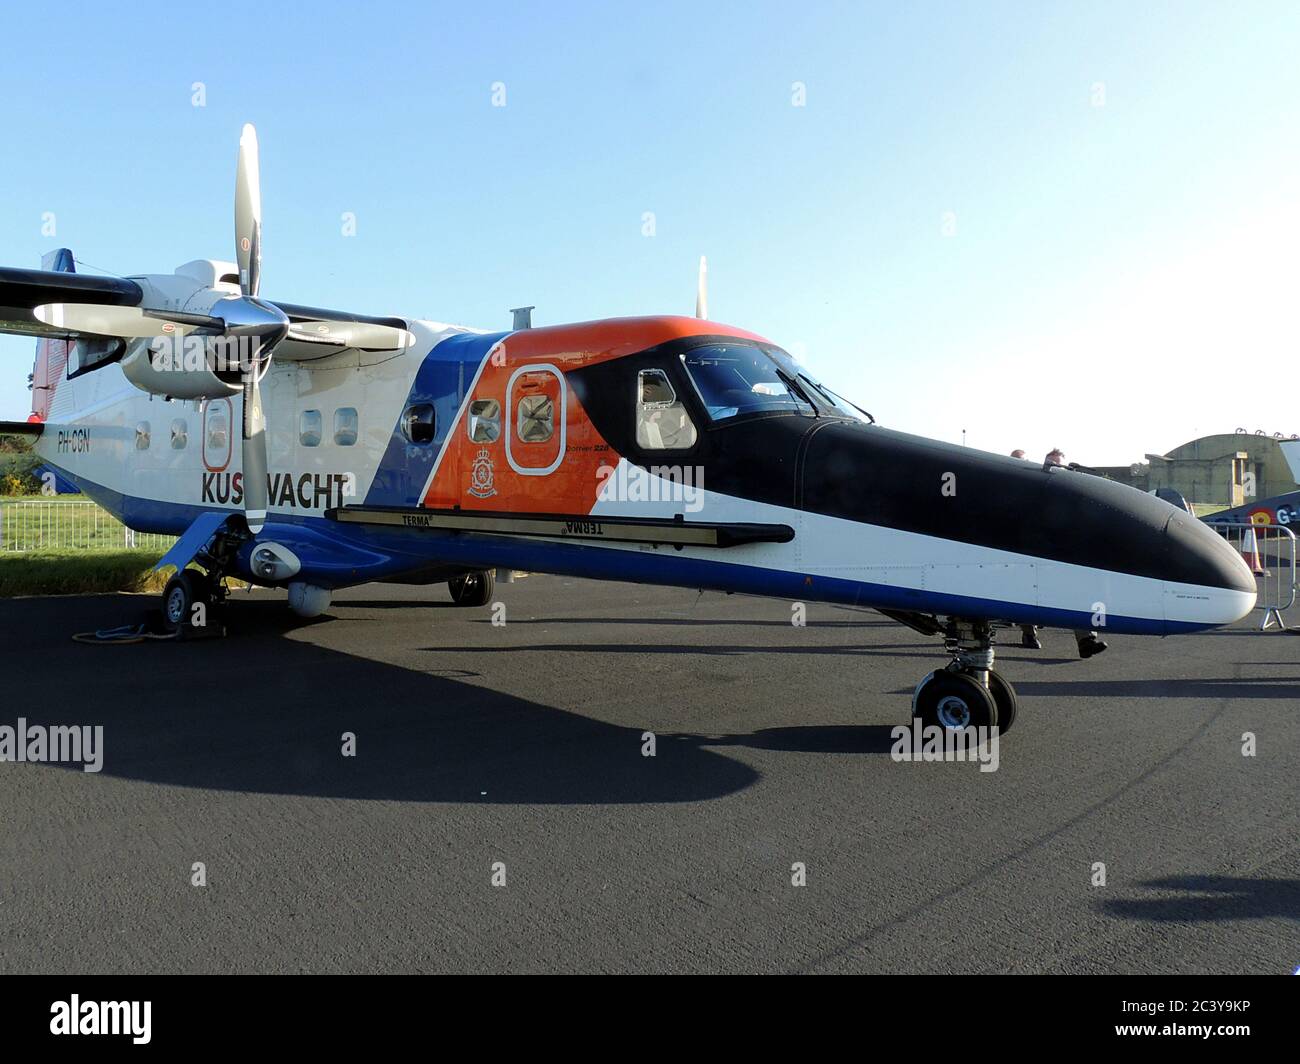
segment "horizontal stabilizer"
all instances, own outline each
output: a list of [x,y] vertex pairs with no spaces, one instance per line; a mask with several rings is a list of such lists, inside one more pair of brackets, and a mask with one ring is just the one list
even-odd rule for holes
[[37,437],[43,433],[45,426],[41,421],[16,422],[10,421],[0,421],[0,435],[23,435]]

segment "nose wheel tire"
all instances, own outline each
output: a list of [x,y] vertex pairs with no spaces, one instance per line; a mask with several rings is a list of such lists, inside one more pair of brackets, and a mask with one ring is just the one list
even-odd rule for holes
[[997,722],[1001,734],[1008,732],[1015,722],[1018,708],[1018,698],[1012,685],[998,672],[989,670],[989,690],[993,697],[997,708]]
[[[162,597],[162,612],[165,625],[171,632],[183,632],[197,627],[196,620],[205,627],[209,620],[208,613],[213,607],[213,585],[206,575],[194,569],[185,569],[172,576],[165,587]],[[203,607],[202,616],[195,609],[195,605],[201,603]]]
[[932,673],[918,685],[913,700],[913,716],[920,718],[923,726],[936,726],[946,729],[958,729],[968,727],[990,727],[998,725],[998,706],[993,694],[972,677],[963,673],[947,670],[939,670]]
[[477,607],[487,605],[492,599],[495,583],[495,573],[491,570],[485,570],[468,573],[451,579],[448,584],[453,601],[459,607]]

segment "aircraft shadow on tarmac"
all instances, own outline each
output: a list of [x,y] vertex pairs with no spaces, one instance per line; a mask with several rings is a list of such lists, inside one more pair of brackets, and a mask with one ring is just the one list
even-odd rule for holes
[[335,605],[335,609],[346,607],[366,609],[393,610],[410,610],[431,609],[438,610],[459,608],[454,602],[450,601],[419,599],[372,600],[340,599]]
[[1141,886],[1155,891],[1178,892],[1178,896],[1106,900],[1098,906],[1106,915],[1145,922],[1221,922],[1251,919],[1284,918],[1300,921],[1300,879],[1249,878],[1214,875],[1183,875],[1144,881]]
[[[792,627],[789,620],[773,620],[726,618],[625,618],[597,617],[589,618],[565,617],[561,618],[545,618],[511,619],[510,625],[574,625],[605,626],[613,625],[660,626],[704,626],[715,628],[722,624],[728,627],[769,627],[788,629]],[[808,628],[845,628],[884,627],[897,626],[897,622],[886,620],[865,620],[861,621],[813,621],[808,623]],[[488,618],[480,623],[492,624]]]
[[[127,624],[139,613],[138,605],[120,597],[27,600],[5,604],[0,639],[39,668],[14,669],[4,723],[22,714],[30,725],[104,725],[104,770],[87,780],[115,777],[167,785],[241,792],[417,802],[564,804],[672,803],[710,800],[741,791],[759,779],[755,770],[700,743],[660,744],[656,758],[641,757],[642,729],[618,726],[456,679],[476,675],[460,669],[431,674],[359,657],[294,638],[293,632],[313,622],[295,622],[279,603],[240,602],[230,609],[235,636],[205,641],[91,647],[70,641],[72,632]],[[342,733],[357,733],[357,757],[341,757]],[[80,764],[57,766],[80,774]]]
[[[623,643],[585,643],[512,644],[511,653],[559,654],[568,653],[607,655],[627,654],[632,655],[644,654],[726,656],[796,654],[865,657],[881,656],[926,658],[942,665],[942,652],[921,650],[915,643],[862,646],[765,645],[761,644],[727,645],[708,643],[667,644]],[[429,653],[449,653],[470,657],[477,655],[493,655],[499,653],[497,647],[479,646],[439,646],[423,648]],[[511,626],[520,623],[512,619]]]
[[660,737],[663,742],[673,741],[704,747],[740,747],[781,752],[798,753],[887,754],[897,742],[891,735],[896,724],[868,725],[794,726],[763,729],[749,734],[708,736],[692,734],[678,734]]
[[[755,770],[721,752],[724,748],[882,755],[892,748],[891,725],[782,727],[735,735],[661,735],[657,758],[641,757],[641,728],[619,726],[468,682],[480,676],[471,668],[416,671],[294,638],[294,632],[320,622],[295,621],[278,602],[237,601],[232,607],[232,637],[210,641],[94,647],[71,642],[71,632],[128,623],[140,608],[129,599],[107,596],[81,599],[28,599],[7,604],[0,629],[6,648],[40,667],[11,670],[8,703],[32,725],[102,724],[105,729],[105,777],[225,791],[417,802],[568,804],[668,803],[711,800],[741,791],[759,779]],[[1195,680],[1098,681],[1080,674],[1075,682],[1019,683],[1024,695],[1106,694],[1113,697],[1272,698],[1294,694],[1285,681]],[[911,643],[867,648],[589,644],[558,644],[510,650],[598,653],[735,654],[761,653],[908,654],[934,658]],[[477,655],[500,653],[488,647],[436,647],[470,664]],[[340,756],[343,732],[356,732],[358,757]]]
[[1016,689],[1021,697],[1070,696],[1112,698],[1144,698],[1161,697],[1187,699],[1294,699],[1300,690],[1300,678],[1284,677],[1268,677],[1250,678],[1229,677],[1225,678],[1163,678],[1112,680],[1089,680],[1086,684],[1049,681],[1016,681]]

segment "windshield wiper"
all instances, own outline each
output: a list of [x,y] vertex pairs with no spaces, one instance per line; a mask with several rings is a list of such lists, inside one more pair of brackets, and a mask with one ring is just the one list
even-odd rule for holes
[[856,404],[803,374],[799,374],[800,378],[820,394],[833,409],[842,409],[841,404],[851,407],[867,418],[871,424],[875,424],[876,420],[873,415]]
[[796,379],[787,374],[784,370],[778,367],[776,371],[788,390],[802,398],[812,411],[814,417],[820,416],[818,407],[799,384]]

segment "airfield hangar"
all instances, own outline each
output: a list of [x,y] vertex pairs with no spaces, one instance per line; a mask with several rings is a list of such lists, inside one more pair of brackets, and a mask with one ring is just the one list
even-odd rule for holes
[[1102,467],[1098,471],[1113,479],[1149,492],[1166,487],[1179,491],[1191,504],[1233,507],[1247,503],[1247,487],[1253,475],[1255,489],[1252,498],[1264,499],[1300,489],[1300,436],[1239,431],[1205,436],[1177,447],[1166,454],[1147,454],[1144,461],[1130,466]]

